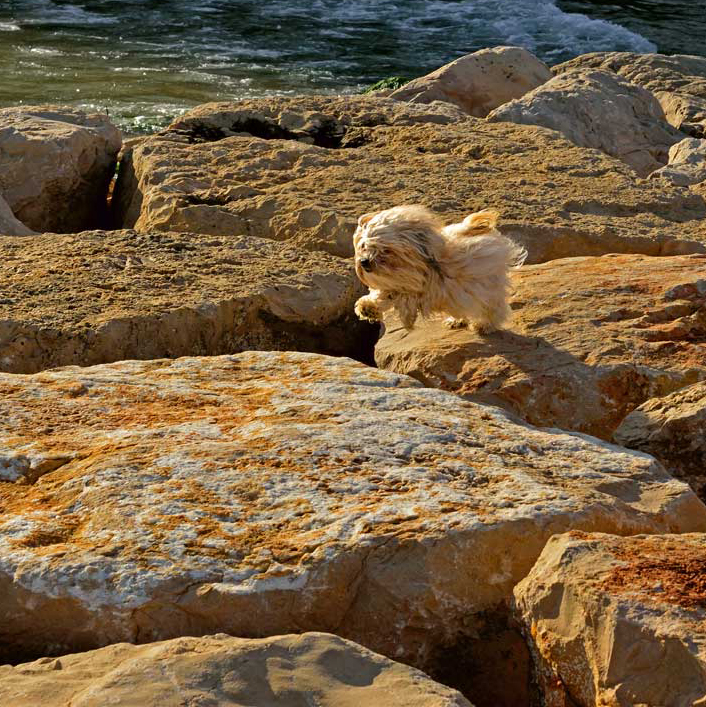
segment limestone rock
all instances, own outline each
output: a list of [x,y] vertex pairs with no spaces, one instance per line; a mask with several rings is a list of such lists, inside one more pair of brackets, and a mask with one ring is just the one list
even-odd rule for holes
[[54,655],[124,641],[143,643],[173,637],[221,632],[248,638],[311,630],[333,632],[421,669],[453,660],[455,643],[469,647],[485,612],[509,602],[514,585],[528,573],[550,535],[573,528],[621,533],[706,531],[706,509],[686,485],[673,479],[653,458],[580,436],[532,428],[514,421],[500,410],[461,401],[455,395],[421,387],[417,381],[342,359],[302,353],[248,352],[233,356],[116,363],[89,368],[67,367],[30,376],[0,375],[0,643],[5,659]]
[[481,337],[469,330],[447,330],[440,320],[430,320],[407,333],[393,320],[387,321],[387,331],[377,345],[375,355],[379,367],[411,375],[429,385],[453,391],[469,399],[501,405],[535,425],[585,432],[608,440],[624,416],[651,397],[664,395],[706,377],[706,258],[699,256],[664,258],[610,254],[599,258],[570,258],[522,268],[514,273],[513,317],[505,331]]
[[706,534],[641,536],[625,538],[608,535],[572,532],[551,538],[528,577],[515,588],[516,606],[533,645],[547,707],[611,705],[622,707],[667,705],[677,707],[703,705],[706,698]]
[[492,122],[502,121],[541,126],[557,130],[576,145],[598,149],[632,166],[643,177],[667,163],[669,148],[685,136],[667,123],[662,108],[653,94],[612,73],[599,70],[576,69],[562,73],[523,97],[510,102],[493,111],[487,118]]
[[[616,430],[614,436],[617,443],[652,454],[658,458],[673,475],[689,483],[702,500],[706,501],[706,382],[700,382],[676,391],[668,396],[650,399],[627,416]],[[706,280],[702,280],[704,290],[706,291]]]
[[670,124],[693,137],[706,137],[706,58],[697,56],[685,55],[640,54],[625,52],[597,52],[580,56],[554,67],[552,71],[559,73],[578,68],[589,69],[598,69],[615,72],[629,81],[653,92],[660,102]]
[[649,178],[663,178],[678,186],[688,186],[706,181],[706,140],[687,138],[674,145],[670,148],[668,165],[652,173]]
[[121,145],[121,133],[103,114],[89,114],[69,108],[20,106],[0,109],[0,191],[17,218],[28,227],[37,231],[72,232],[99,226],[106,217],[106,198],[109,183],[113,176],[116,157]]
[[509,46],[500,46],[485,49],[461,57],[424,76],[413,80],[391,93],[390,97],[397,100],[426,104],[439,100],[452,103],[470,115],[483,118],[493,109],[534,89],[553,77],[547,65],[524,48]]
[[32,235],[34,232],[19,221],[15,217],[7,203],[0,193],[0,235],[21,236]]
[[424,203],[450,220],[459,220],[474,210],[490,206],[501,210],[503,230],[528,248],[530,263],[576,255],[598,255],[608,252],[640,252],[658,256],[706,250],[706,203],[703,196],[660,183],[643,182],[627,165],[593,150],[576,147],[556,133],[535,127],[493,124],[467,116],[451,104],[438,102],[428,106],[364,97],[333,98],[305,97],[293,99],[278,98],[201,106],[174,122],[170,131],[142,142],[122,162],[114,201],[121,224],[139,231],[174,230],[221,235],[247,235],[291,242],[307,250],[323,250],[341,256],[352,256],[352,234],[360,214],[402,203]]
[[0,667],[0,703],[14,707],[65,707],[101,707],[117,704],[127,707],[181,707],[186,704],[213,707],[248,705],[255,707],[301,707],[305,705],[328,707],[472,707],[459,692],[435,682],[419,671],[392,661],[338,636],[314,632],[260,639],[241,639],[222,634],[200,638],[181,638],[140,646],[122,643],[83,653],[63,656],[59,659],[42,658],[32,663]]
[[94,231],[68,235],[47,234],[22,238],[0,237],[0,370],[16,373],[31,373],[51,367],[75,364],[83,366],[129,358],[139,359],[232,353],[246,349],[293,349],[370,359],[379,328],[359,322],[352,311],[355,301],[364,291],[349,263],[322,253],[303,253],[288,245],[242,237],[221,238],[192,234]]

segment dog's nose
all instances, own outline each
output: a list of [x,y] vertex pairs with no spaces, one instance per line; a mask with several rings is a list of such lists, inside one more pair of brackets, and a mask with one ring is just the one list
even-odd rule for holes
[[364,258],[359,261],[360,265],[366,272],[370,272],[372,269],[372,261],[368,258]]

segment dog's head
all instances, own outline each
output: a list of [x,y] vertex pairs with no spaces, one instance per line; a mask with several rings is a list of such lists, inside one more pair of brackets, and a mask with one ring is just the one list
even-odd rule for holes
[[441,275],[437,257],[444,242],[440,234],[442,223],[425,207],[417,205],[397,207],[360,216],[354,236],[355,264],[357,274],[361,281],[370,288],[386,291],[420,293],[424,291],[430,276]]

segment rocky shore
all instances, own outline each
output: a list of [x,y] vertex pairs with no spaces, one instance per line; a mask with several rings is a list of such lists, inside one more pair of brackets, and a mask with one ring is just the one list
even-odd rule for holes
[[[550,68],[521,48],[500,47],[471,54],[399,88],[364,96],[276,98],[200,105],[157,134],[125,142],[107,117],[51,105],[0,110],[0,705],[25,706],[173,705],[509,707],[688,706],[706,701],[706,58],[600,52]],[[485,206],[501,211],[501,230],[528,249],[527,263],[513,274],[512,321],[507,330],[483,336],[424,320],[408,333],[391,317],[380,327],[357,321],[352,305],[364,291],[352,268],[352,235],[358,215],[393,204],[422,202],[451,222]]]

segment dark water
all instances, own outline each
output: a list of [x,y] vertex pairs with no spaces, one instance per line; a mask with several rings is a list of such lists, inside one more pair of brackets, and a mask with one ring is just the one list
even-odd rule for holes
[[696,0],[690,3],[681,0],[639,1],[617,3],[604,0],[589,2],[568,0],[559,2],[560,7],[567,12],[580,12],[621,25],[647,38],[657,46],[659,52],[669,54],[693,54],[706,56],[706,0]]
[[702,38],[706,36],[706,2],[636,2],[623,5],[545,0],[269,0],[0,0],[0,105],[55,102],[108,112],[127,130],[147,131],[164,124],[187,107],[207,101],[278,94],[355,92],[387,75],[418,76],[469,51],[500,44],[521,44],[552,64],[589,51],[616,50],[706,53]]

